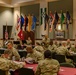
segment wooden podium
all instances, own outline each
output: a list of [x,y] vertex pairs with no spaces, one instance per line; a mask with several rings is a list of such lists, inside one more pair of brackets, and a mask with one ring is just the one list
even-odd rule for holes
[[25,41],[26,39],[27,41],[28,37],[30,37],[32,41],[32,45],[36,44],[35,43],[35,35],[34,31],[29,31],[31,32],[25,31],[23,31]]

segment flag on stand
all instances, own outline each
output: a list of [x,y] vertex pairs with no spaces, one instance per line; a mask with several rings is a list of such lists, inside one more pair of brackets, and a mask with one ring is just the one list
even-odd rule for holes
[[7,22],[6,24],[5,35],[5,40],[8,40],[8,36],[7,27]]
[[24,40],[24,37],[22,27],[24,23],[24,19],[22,15],[21,16],[21,22],[20,20],[21,23],[20,28],[20,32],[19,30],[18,37],[21,39],[19,40]]
[[25,25],[25,32],[27,29],[28,23],[28,19],[26,15],[25,16],[24,21],[25,19],[24,27]]
[[54,20],[54,24],[53,22],[54,28],[55,30],[56,28],[57,23],[58,24],[59,17],[57,11],[55,13]]
[[17,24],[16,29],[18,30],[20,26],[20,18],[17,14]]
[[44,19],[45,23],[44,29],[45,31],[49,20],[49,17],[47,13],[45,11],[45,21]]
[[20,28],[21,30],[24,23],[24,18],[21,14],[21,24]]
[[46,8],[40,8],[40,23],[41,25],[45,23],[45,18]]
[[64,22],[65,17],[64,16],[63,12],[61,10],[61,29]]
[[68,31],[68,25],[69,27],[71,17],[70,16],[69,11],[67,11],[66,14],[66,27]]
[[51,32],[52,31],[52,27],[54,20],[54,14],[53,16],[52,12],[50,12],[49,19],[49,31]]
[[33,21],[32,26],[32,30],[35,30],[37,20],[36,16],[33,15],[33,20],[32,18]]
[[18,35],[20,39],[20,40],[24,40],[24,36],[23,31],[21,28],[20,31],[18,34]]

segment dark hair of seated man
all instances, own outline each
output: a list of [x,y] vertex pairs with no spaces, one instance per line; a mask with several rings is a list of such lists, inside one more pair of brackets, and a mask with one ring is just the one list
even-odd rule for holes
[[44,58],[48,58],[51,59],[52,55],[52,54],[50,50],[46,50],[44,53]]

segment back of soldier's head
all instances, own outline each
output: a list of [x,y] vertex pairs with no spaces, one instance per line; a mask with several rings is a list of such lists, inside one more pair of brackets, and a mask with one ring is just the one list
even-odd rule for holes
[[36,45],[40,45],[40,42],[36,42]]
[[63,46],[66,46],[66,42],[64,40],[62,43]]
[[49,35],[45,34],[45,38],[48,38],[48,36]]
[[44,58],[49,58],[49,60],[52,56],[52,54],[50,50],[46,50],[44,53]]
[[32,45],[31,47],[30,45],[26,47],[27,52],[29,53],[33,52]]
[[67,39],[67,42],[70,42],[70,39]]
[[10,52],[9,50],[5,50],[4,53],[4,54],[8,54],[9,56]]

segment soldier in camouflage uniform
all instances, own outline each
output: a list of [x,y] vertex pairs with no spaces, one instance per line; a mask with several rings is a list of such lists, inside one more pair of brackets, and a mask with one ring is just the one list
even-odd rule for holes
[[46,34],[42,40],[42,44],[45,44],[43,46],[44,50],[47,50],[50,43],[50,40]]
[[69,52],[66,45],[66,42],[62,42],[62,45],[61,46],[57,48],[56,53],[58,54],[65,55],[69,55]]
[[70,49],[71,45],[70,39],[67,39],[67,44],[66,42],[67,48],[68,49]]
[[68,62],[72,62],[72,60],[71,59],[67,59],[66,56],[66,55],[70,55],[70,54],[67,48],[66,43],[67,42],[62,42],[62,46],[61,46],[57,48],[56,53],[61,55],[65,55],[65,58],[66,62],[70,63]]
[[71,47],[69,51],[75,53],[76,53],[76,44],[72,45],[71,46]]
[[55,44],[53,45],[57,45],[55,46],[59,47],[59,44],[56,38],[53,43]]
[[18,52],[13,46],[12,42],[10,40],[7,45],[7,48],[9,48],[5,51],[9,52],[9,58],[11,61],[14,55],[15,59],[15,60],[19,60],[20,58],[20,56]]
[[5,71],[6,73],[6,75],[10,75],[9,69],[10,70],[11,69],[15,70],[23,67],[25,65],[24,61],[23,63],[17,63],[12,61],[5,58],[1,58],[0,56],[0,69]]
[[36,46],[34,48],[35,50],[43,54],[44,53],[44,49],[43,48],[38,41],[37,43],[36,41]]
[[43,55],[39,52],[33,49],[32,48],[31,46],[27,46],[26,49],[28,54],[27,54],[26,58],[31,57],[34,61],[34,63],[37,63],[41,60],[43,60]]
[[40,61],[37,68],[36,73],[36,75],[57,75],[58,72],[60,67],[59,62],[56,60],[51,58],[51,51],[47,50],[44,52],[44,57],[45,59]]
[[5,53],[0,56],[3,58],[11,59],[9,57],[10,51],[9,50],[5,50],[4,52]]
[[48,50],[50,50],[52,52],[56,52],[57,47],[54,43],[53,45],[53,41],[51,41],[49,47],[48,45]]

